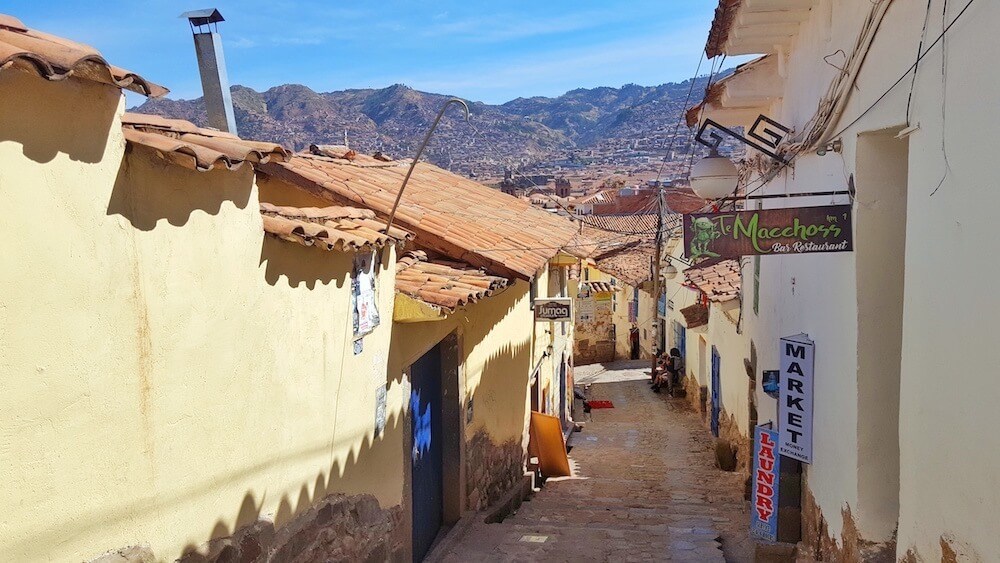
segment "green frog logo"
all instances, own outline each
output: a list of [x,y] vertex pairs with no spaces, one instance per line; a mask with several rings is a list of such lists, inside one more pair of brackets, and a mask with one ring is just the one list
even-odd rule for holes
[[721,237],[722,233],[718,229],[716,223],[705,217],[701,217],[693,220],[691,226],[692,232],[692,239],[690,247],[691,255],[690,257],[692,261],[702,258],[718,258],[720,255],[709,250],[709,246],[711,242]]

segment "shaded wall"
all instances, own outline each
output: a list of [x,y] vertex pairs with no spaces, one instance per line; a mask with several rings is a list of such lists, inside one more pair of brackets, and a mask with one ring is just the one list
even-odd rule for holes
[[157,557],[169,559],[266,516],[280,526],[330,492],[372,493],[384,508],[401,502],[401,392],[395,384],[388,388],[388,428],[375,438],[375,386],[385,384],[393,290],[393,252],[385,252],[378,288],[383,324],[365,339],[364,353],[355,356],[348,345],[351,257],[263,238],[252,169],[198,173],[167,164],[141,148],[126,155],[119,119],[123,100],[118,90],[86,82],[46,82],[20,73],[2,72],[0,80],[0,180],[9,213],[1,248],[6,258],[0,285],[5,322],[0,324],[0,364],[8,379],[0,403],[0,450],[17,454],[3,456],[0,503],[10,508],[0,527],[0,551],[17,560],[84,560],[125,545],[148,541]]

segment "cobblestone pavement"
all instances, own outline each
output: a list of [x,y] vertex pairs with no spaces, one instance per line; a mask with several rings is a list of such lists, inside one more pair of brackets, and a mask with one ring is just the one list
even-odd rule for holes
[[576,383],[593,383],[589,398],[611,400],[616,408],[593,410],[583,431],[574,435],[570,457],[575,477],[548,481],[543,488],[501,523],[475,522],[453,540],[441,560],[452,562],[487,561],[522,562],[600,561],[617,562],[678,560],[689,561],[752,561],[753,543],[747,538],[748,511],[742,497],[743,481],[738,475],[715,469],[711,436],[696,414],[686,408],[684,401],[652,393],[646,384],[648,364],[634,362],[576,368]]

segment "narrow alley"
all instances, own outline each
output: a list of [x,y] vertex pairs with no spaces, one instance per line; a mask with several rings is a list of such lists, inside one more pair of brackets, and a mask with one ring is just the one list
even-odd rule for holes
[[550,481],[515,513],[500,523],[488,524],[479,520],[451,535],[434,555],[447,562],[474,561],[752,561],[753,543],[746,534],[748,515],[739,474],[713,470],[714,459],[711,435],[683,400],[652,393],[647,384],[647,361],[588,366],[576,369],[576,384],[592,383],[590,398],[611,401],[615,408],[594,410],[587,418],[584,430],[574,435],[570,455],[575,477]]

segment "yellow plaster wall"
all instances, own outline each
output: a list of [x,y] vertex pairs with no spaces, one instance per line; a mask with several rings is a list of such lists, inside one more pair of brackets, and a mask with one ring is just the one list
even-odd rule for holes
[[355,356],[350,347],[349,276],[351,257],[264,238],[251,169],[197,173],[167,164],[141,148],[126,156],[119,118],[124,103],[118,90],[84,81],[47,82],[21,73],[1,72],[0,81],[0,187],[8,210],[0,250],[5,258],[0,276],[0,361],[6,391],[0,395],[0,503],[6,510],[0,525],[0,553],[12,560],[84,560],[118,547],[147,541],[164,561],[261,517],[274,517],[279,525],[317,498],[334,491],[374,493],[384,506],[399,504],[402,493],[402,394],[397,383],[388,388],[389,424],[383,437],[374,438],[375,389],[388,380],[385,368],[391,334],[394,255],[385,253],[378,289],[382,325],[364,340],[364,353]]
[[[518,280],[509,287],[491,297],[461,309],[439,321],[408,323],[394,323],[388,362],[389,379],[409,387],[404,371],[425,353],[454,331],[458,334],[462,360],[461,376],[464,380],[464,395],[458,399],[465,405],[470,397],[473,401],[473,421],[466,426],[466,435],[471,438],[479,429],[486,431],[497,444],[513,439],[519,441],[525,436],[528,417],[528,376],[547,345],[541,338],[532,349],[533,310],[530,303],[528,282]],[[278,205],[323,206],[328,203],[282,180],[264,177],[260,179],[261,199]],[[541,292],[547,291],[548,279],[547,274],[537,282]]]
[[393,326],[392,341],[388,363],[390,376],[397,380],[405,380],[404,371],[425,353],[450,334],[457,331],[462,362],[460,373],[463,396],[459,398],[464,407],[470,398],[473,402],[473,420],[466,427],[466,436],[470,438],[479,430],[484,430],[497,444],[512,440],[520,442],[525,434],[527,421],[528,374],[530,358],[530,334],[526,329],[532,321],[533,314],[528,304],[528,284],[519,280],[512,286],[484,300],[457,311],[443,320],[419,323],[397,323]]

